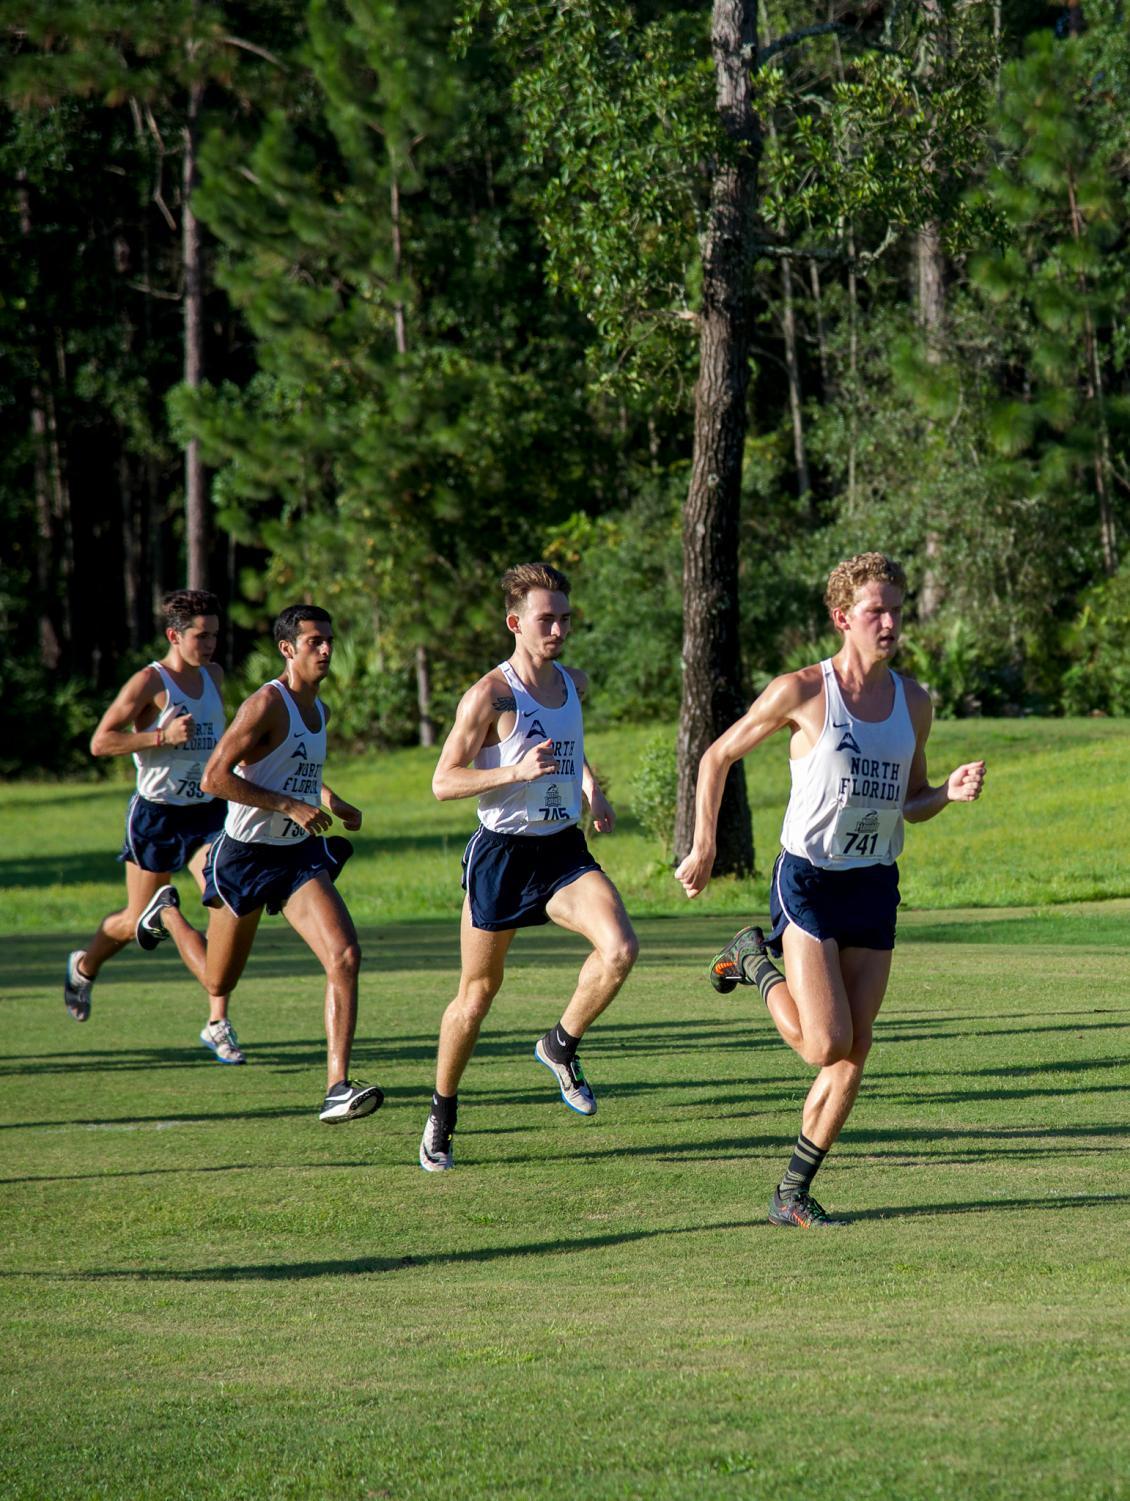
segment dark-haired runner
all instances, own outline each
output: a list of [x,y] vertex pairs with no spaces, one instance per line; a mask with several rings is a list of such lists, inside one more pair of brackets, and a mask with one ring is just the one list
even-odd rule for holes
[[492,1000],[502,984],[506,954],[518,928],[551,922],[584,936],[593,946],[559,1023],[535,1042],[534,1055],[554,1076],[566,1106],[589,1117],[598,1106],[576,1055],[581,1036],[618,993],[636,958],[638,943],[617,891],[590,854],[580,827],[582,795],[589,803],[596,831],[611,831],[615,817],[584,756],[581,701],[587,686],[586,674],[558,663],[571,623],[568,580],[555,569],[538,562],[510,569],[502,578],[507,624],[515,643],[510,658],[486,674],[463,697],[433,776],[433,792],[441,800],[477,797],[479,825],[463,857],[464,907],[461,928],[461,975],[458,993],[442,1016],[435,1090],[419,1151],[420,1166],[431,1172],[451,1169],[459,1083]]
[[[334,640],[331,616],[317,605],[294,605],[275,620],[274,637],[284,661],[284,673],[255,692],[241,706],[204,770],[203,787],[229,802],[224,830],[213,845],[205,871],[204,902],[213,909],[209,923],[206,972],[208,988],[234,990],[247,962],[262,912],[281,913],[319,960],[326,974],[327,1088],[319,1118],[328,1123],[360,1118],[374,1112],[384,1100],[382,1090],[347,1077],[356,1020],[360,948],[352,919],[333,883],[352,849],[347,839],[322,837],[336,816],[349,831],[361,828],[362,811],[338,797],[323,780],[328,712],[317,692],[329,672]],[[181,950],[198,937],[178,909],[176,890],[171,885],[157,894],[142,918],[142,930],[155,942],[167,933]]]
[[[699,895],[712,877],[718,809],[729,768],[779,729],[789,729],[792,785],[771,892],[771,931],[767,942],[758,927],[745,928],[714,958],[710,980],[722,992],[744,983],[757,986],[783,1039],[818,1072],[804,1105],[802,1128],[790,1163],[769,1204],[773,1224],[809,1228],[835,1224],[809,1192],[813,1177],[838,1136],[855,1100],[890,971],[899,896],[896,860],[903,846],[903,823],[931,819],[951,802],[971,802],[981,794],[986,769],[982,761],[960,765],[938,787],[928,784],[925,748],[933,716],[927,690],[889,667],[898,645],[905,581],[901,567],[880,553],[865,553],[839,564],[829,577],[825,600],[842,645],[833,658],[775,679],[744,716],[708,748],[699,766],[694,846],[675,873],[690,898]],[[784,953],[788,983],[768,955]]]
[[[104,963],[138,935],[138,922],[158,890],[167,888],[173,874],[186,867],[202,888],[205,857],[225,818],[225,805],[202,787],[203,767],[223,732],[222,670],[212,662],[220,624],[217,597],[207,591],[179,590],[164,597],[161,614],[169,649],[164,657],[131,675],[103,716],[90,742],[95,756],[132,755],[137,768],[136,790],[127,809],[125,837],[119,860],[126,864],[127,906],[105,918],[87,946],[69,955],[64,990],[66,1010],[78,1022],[89,1020],[93,985]],[[209,993],[210,1018],[199,1036],[221,1062],[239,1064],[245,1059],[227,1017],[228,995],[222,990]],[[197,933],[182,955],[191,972],[204,984],[204,940]]]

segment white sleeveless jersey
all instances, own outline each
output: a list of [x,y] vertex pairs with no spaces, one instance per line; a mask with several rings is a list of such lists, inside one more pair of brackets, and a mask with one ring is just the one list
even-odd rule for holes
[[191,697],[179,687],[161,664],[155,661],[149,664],[157,670],[168,697],[167,706],[159,716],[155,727],[165,728],[174,718],[190,713],[194,722],[193,736],[182,745],[165,744],[133,752],[133,759],[137,769],[137,791],[142,798],[159,804],[181,806],[202,804],[212,800],[211,795],[201,791],[200,784],[203,768],[224,730],[225,716],[222,700],[211,674],[201,667],[202,689],[199,698]]
[[[312,732],[305,724],[295,701],[283,682],[273,679],[268,685],[279,692],[288,710],[289,724],[287,735],[279,746],[255,763],[234,768],[235,774],[253,785],[316,806],[320,806],[324,763],[326,752],[326,714],[320,699],[315,701],[321,724],[320,729]],[[306,830],[281,813],[230,801],[224,827],[225,834],[238,841],[276,845],[288,845],[309,837]]]
[[580,699],[570,676],[558,666],[567,693],[562,708],[545,708],[529,694],[508,661],[499,666],[515,697],[515,724],[509,735],[497,745],[484,746],[474,758],[475,768],[488,770],[517,764],[532,746],[552,738],[557,772],[530,782],[519,782],[483,793],[478,800],[478,816],[482,825],[493,832],[537,836],[548,835],[576,824],[581,816],[583,754],[583,725]]
[[902,851],[904,835],[903,810],[916,740],[901,676],[892,672],[895,700],[888,718],[878,723],[858,719],[845,707],[831,659],[821,662],[825,701],[824,725],[817,743],[806,755],[790,761],[792,787],[781,836],[783,849],[823,869],[838,869],[893,863]]

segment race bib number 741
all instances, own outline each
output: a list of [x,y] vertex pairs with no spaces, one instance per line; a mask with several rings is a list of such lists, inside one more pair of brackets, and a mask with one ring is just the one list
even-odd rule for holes
[[831,836],[831,855],[837,859],[855,859],[882,862],[889,860],[891,840],[900,816],[899,810],[891,808],[879,809],[871,807],[847,805],[839,808]]

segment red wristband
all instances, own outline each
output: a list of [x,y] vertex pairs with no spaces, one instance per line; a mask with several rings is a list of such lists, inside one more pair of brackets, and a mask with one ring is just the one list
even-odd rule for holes
[[156,737],[155,748],[161,747],[163,740],[163,731],[159,726],[156,730]]

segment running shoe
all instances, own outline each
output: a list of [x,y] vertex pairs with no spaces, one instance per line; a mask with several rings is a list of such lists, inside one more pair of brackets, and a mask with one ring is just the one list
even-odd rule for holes
[[560,1063],[550,1057],[544,1048],[545,1038],[541,1037],[536,1044],[534,1052],[535,1058],[553,1073],[559,1085],[562,1098],[565,1104],[578,1113],[589,1117],[597,1112],[597,1103],[593,1092],[584,1075],[579,1058],[575,1057],[567,1063]]
[[452,1133],[445,1131],[434,1115],[430,1114],[424,1130],[419,1149],[419,1164],[426,1172],[443,1172],[453,1169]]
[[746,957],[764,955],[766,951],[763,931],[760,927],[750,926],[739,931],[727,946],[713,958],[709,972],[709,979],[714,989],[720,993],[728,993],[740,984],[753,984],[744,975],[742,964]]
[[81,974],[79,964],[85,956],[85,951],[73,951],[68,957],[64,987],[64,997],[66,1009],[69,1015],[78,1022],[84,1022],[89,1019],[92,1002],[92,991],[94,980]]
[[236,1033],[226,1017],[216,1021],[208,1023],[200,1033],[200,1041],[212,1051],[220,1062],[227,1064],[243,1064],[246,1060],[243,1052],[238,1045]]
[[161,917],[162,910],[169,907],[179,908],[180,902],[178,893],[174,885],[168,884],[159,889],[139,917],[136,927],[136,939],[140,947],[147,951],[155,949],[159,944],[170,936],[164,926]]
[[377,1086],[344,1079],[333,1085],[326,1094],[319,1116],[320,1120],[326,1123],[335,1123],[362,1118],[375,1112],[384,1103],[383,1091]]
[[770,1199],[768,1218],[772,1224],[789,1227],[810,1228],[843,1227],[847,1221],[832,1219],[819,1203],[806,1192],[801,1192],[793,1196],[783,1196],[777,1188]]

